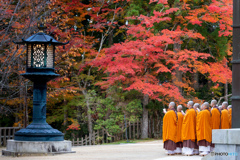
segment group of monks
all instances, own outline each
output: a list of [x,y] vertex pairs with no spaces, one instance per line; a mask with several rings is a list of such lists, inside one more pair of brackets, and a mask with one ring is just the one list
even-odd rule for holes
[[217,105],[217,100],[212,100],[210,106],[208,102],[206,102],[201,105],[192,101],[187,102],[187,108],[186,112],[183,112],[182,105],[177,106],[177,112],[175,109],[175,102],[170,102],[168,111],[164,110],[165,114],[163,120],[163,135],[164,149],[166,149],[168,155],[181,154],[188,156],[194,155],[198,155],[204,156],[211,152],[216,147],[212,143],[212,129],[227,129],[231,128],[232,108],[231,104],[228,107],[228,102],[223,102],[220,108]]

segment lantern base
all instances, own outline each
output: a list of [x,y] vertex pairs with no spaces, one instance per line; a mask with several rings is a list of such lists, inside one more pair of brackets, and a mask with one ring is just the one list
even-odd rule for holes
[[49,124],[45,123],[31,123],[31,124],[26,127],[27,128],[22,129],[15,133],[14,138],[14,140],[19,141],[64,141],[64,137],[63,133],[57,130],[58,129],[53,129]]
[[11,156],[15,157],[24,156],[37,156],[52,155],[70,153],[77,153],[74,151],[72,151],[72,142],[70,141],[62,141],[58,142],[54,141],[47,141],[49,142],[43,141],[39,141],[35,142],[31,141],[24,141],[8,140],[6,150],[2,150],[2,155],[5,156]]
[[23,74],[21,74],[21,75],[26,78],[32,81],[33,82],[40,82],[38,81],[43,82],[43,81],[47,82],[53,79],[54,79],[60,75],[53,72],[27,72]]

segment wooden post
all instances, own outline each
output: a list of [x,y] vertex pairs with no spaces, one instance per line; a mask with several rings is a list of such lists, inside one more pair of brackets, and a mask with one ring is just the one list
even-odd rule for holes
[[93,145],[95,145],[95,141],[96,135],[95,131],[93,131],[92,142],[93,140]]
[[79,146],[79,138],[77,138],[77,146]]
[[135,123],[133,123],[133,139],[135,139]]
[[240,29],[239,12],[240,14],[239,0],[233,0],[233,41],[232,39],[233,47],[233,58],[231,62],[232,64],[232,106],[232,128],[240,128],[240,120],[239,116],[240,110],[240,89],[239,78],[240,72],[239,74],[240,59],[239,55],[240,49],[240,41],[239,37]]
[[4,132],[3,143],[4,141],[3,145],[6,146],[6,128],[5,127]]
[[148,121],[148,125],[149,129],[148,127],[148,133],[150,139],[151,137],[151,126],[150,122],[151,118],[150,117]]
[[129,120],[129,139],[131,139],[131,122]]
[[153,118],[152,121],[152,134],[154,139],[155,137],[156,134],[155,133],[155,126],[154,119],[156,118]]
[[72,146],[74,146],[74,138],[72,141]]
[[0,147],[2,143],[2,129],[0,129]]
[[137,120],[137,139],[139,139],[139,120]]
[[87,139],[88,139],[86,134],[85,136],[85,144],[88,145],[88,143]]
[[162,120],[160,123],[160,138],[162,138]]
[[98,137],[97,143],[100,144],[99,141],[99,135],[100,137],[99,132],[99,130],[97,130],[97,139]]
[[11,128],[9,126],[8,131],[8,138],[6,139],[10,139],[11,137]]
[[102,130],[102,144],[104,144],[104,138],[105,138],[104,134],[104,130]]
[[139,130],[140,134],[140,138],[141,137],[142,131],[141,126],[142,128],[143,122],[141,118],[140,123],[140,132]]
[[81,146],[83,146],[83,136],[81,139]]

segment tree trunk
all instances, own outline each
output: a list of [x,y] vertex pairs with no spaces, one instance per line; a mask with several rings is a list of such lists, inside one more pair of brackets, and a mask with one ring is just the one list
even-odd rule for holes
[[29,123],[28,113],[28,109],[27,98],[27,85],[26,83],[24,90],[24,99],[25,113],[25,127],[27,127]]
[[[24,105],[22,99],[23,101],[23,95],[24,97],[23,92],[23,88],[22,84],[23,78],[22,76],[19,76],[19,85],[18,83],[19,89],[19,96],[20,102],[19,107],[19,111],[23,113],[22,115],[24,116],[19,117],[19,119],[21,122],[19,123],[23,124],[23,127],[26,128],[25,123],[24,119],[25,120],[24,112],[25,113],[24,109],[25,109]],[[21,71],[21,63],[19,58],[18,61],[18,71]]]
[[143,98],[143,110],[142,121],[141,138],[144,139],[148,138],[148,111],[146,107],[146,104],[147,106],[149,99],[149,97],[146,93]]
[[228,82],[226,82],[224,86],[224,88],[225,92],[223,93],[225,93],[224,96],[225,101],[229,102],[228,101],[228,95],[227,97],[228,93]]
[[93,131],[92,122],[91,107],[89,102],[89,98],[87,92],[87,90],[83,89],[82,92],[84,96],[86,101],[87,111],[88,124],[89,138],[89,142],[90,146],[92,142],[92,135]]
[[108,38],[108,45],[111,46],[113,45],[113,31],[114,30],[110,31]]
[[157,111],[153,111],[155,112],[153,113],[154,115],[154,119],[153,117],[154,123],[154,132],[153,130],[154,134],[154,138],[159,138],[158,135],[158,122],[159,120]]
[[90,106],[89,101],[90,100],[86,99],[87,108],[87,112],[88,124],[89,138],[89,145],[91,145],[92,141],[92,135],[93,131],[92,126],[92,121],[91,110]]
[[150,115],[149,118],[149,138],[155,138],[153,137],[154,131],[154,122],[153,115]]
[[20,117],[21,123],[22,123],[24,128],[26,128],[25,123],[25,113],[24,115],[25,111],[25,107],[23,101],[22,101],[24,97],[23,92],[23,87],[21,83],[22,81],[22,77],[20,77],[19,80],[20,94],[19,98],[20,100],[20,104],[19,105],[20,111],[22,114],[21,119]]
[[[64,119],[63,126],[66,127],[67,125],[67,109],[65,105],[66,105],[66,100],[64,98]],[[63,132],[64,133],[66,133],[65,129]]]
[[[178,70],[178,67],[175,72],[176,72],[177,83],[178,82],[182,82],[182,75],[183,73],[182,72]],[[178,86],[180,94],[181,93],[182,95],[183,89],[182,91],[182,87]]]
[[[81,114],[80,110],[80,106],[77,106],[77,118],[78,124],[80,122]],[[76,136],[79,137],[80,135],[78,131]]]
[[[176,75],[176,77],[175,84],[178,84],[176,82],[182,82],[182,73],[183,72],[179,71],[178,67],[175,71]],[[176,53],[180,51],[181,49],[181,44],[179,43],[174,43],[174,46],[173,51]],[[179,89],[179,91],[182,95],[183,89],[182,91],[182,87],[176,85]],[[180,43],[180,38],[179,41]]]
[[199,76],[198,72],[194,73],[193,72],[193,76],[194,82],[193,87],[195,90],[199,90]]
[[[226,82],[224,88],[225,92],[225,96],[224,94],[225,98],[224,96],[225,101],[229,102],[228,101],[228,95],[227,97],[228,93],[228,82]],[[226,67],[228,65],[226,62]]]
[[212,87],[212,84],[210,80],[209,79],[207,85],[209,89]]

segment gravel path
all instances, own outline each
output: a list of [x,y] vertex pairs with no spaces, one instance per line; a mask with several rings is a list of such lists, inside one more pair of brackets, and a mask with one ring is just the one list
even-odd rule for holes
[[[133,143],[129,144],[109,145],[84,146],[80,147],[73,147],[72,150],[77,152],[76,153],[64,154],[60,155],[48,156],[43,156],[23,157],[10,157],[0,156],[0,160],[40,160],[38,159],[45,160],[176,160],[201,160],[201,156],[193,156],[189,157],[183,156],[167,156],[163,148],[163,144],[162,140],[155,140],[157,141],[145,142]],[[1,151],[4,148],[0,148]]]

